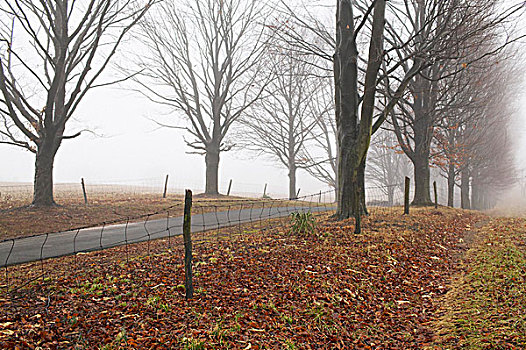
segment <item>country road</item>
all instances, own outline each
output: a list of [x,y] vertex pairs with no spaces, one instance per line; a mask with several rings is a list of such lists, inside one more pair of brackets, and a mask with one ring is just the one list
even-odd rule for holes
[[[57,233],[46,234],[0,242],[0,267],[3,267],[69,255],[77,253],[101,250],[122,245],[173,236],[182,235],[182,228],[183,216],[130,223],[127,226],[123,224],[66,231]],[[192,232],[201,232],[212,229],[228,227],[242,223],[246,223],[287,216],[291,213],[301,211],[321,212],[331,210],[331,206],[301,207],[289,207],[259,208],[223,211],[192,215]]]

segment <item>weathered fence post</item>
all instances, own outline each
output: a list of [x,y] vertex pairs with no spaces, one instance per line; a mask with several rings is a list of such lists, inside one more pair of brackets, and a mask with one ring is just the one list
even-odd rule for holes
[[437,184],[435,180],[433,183],[434,195],[435,205],[435,209],[438,209],[438,201]]
[[267,195],[266,193],[267,189],[267,185],[266,183],[264,187],[263,197],[264,199]]
[[185,261],[185,285],[186,299],[191,299],[193,296],[192,269],[192,252],[191,229],[191,218],[192,196],[192,190],[186,190],[185,193],[184,218],[183,225],[183,234],[185,254],[184,263]]
[[169,175],[167,174],[165,179],[164,190],[163,194],[163,198],[166,198],[167,194],[167,189],[169,177]]
[[83,193],[84,201],[84,202],[87,206],[88,202],[87,195],[85,185],[84,179],[82,177],[81,180],[81,185]]
[[227,193],[227,196],[229,196],[231,191],[232,183],[232,179],[230,179]]
[[408,215],[409,213],[409,208],[410,204],[409,200],[410,188],[410,179],[409,177],[405,177],[405,182],[404,201],[404,215]]

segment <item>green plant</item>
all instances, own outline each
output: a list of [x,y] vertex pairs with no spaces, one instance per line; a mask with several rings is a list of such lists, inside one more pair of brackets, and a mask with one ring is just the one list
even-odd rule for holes
[[293,323],[293,319],[292,317],[287,315],[283,313],[280,316],[281,319],[285,322],[290,325]]
[[205,348],[205,346],[204,342],[198,340],[193,338],[186,338],[186,337],[181,340],[181,341],[184,350],[201,350]]
[[311,212],[295,212],[291,214],[291,232],[294,234],[313,235],[316,228],[316,220],[314,216]]
[[286,340],[284,344],[285,349],[290,350],[296,350],[297,348],[295,344],[292,340]]

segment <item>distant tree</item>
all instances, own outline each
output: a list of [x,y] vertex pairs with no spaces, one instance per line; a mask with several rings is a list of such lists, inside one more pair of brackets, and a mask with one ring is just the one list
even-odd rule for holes
[[486,92],[479,95],[483,108],[478,109],[476,118],[470,121],[468,126],[460,136],[460,140],[464,145],[466,154],[461,171],[467,183],[461,190],[461,196],[469,198],[469,181],[471,185],[470,207],[474,209],[488,209],[494,206],[500,193],[515,184],[517,178],[514,159],[515,145],[510,137],[513,117],[517,111],[516,104],[512,102],[515,98],[522,84],[521,78],[522,68],[515,57],[521,57],[513,52],[508,60],[501,56],[498,61],[491,60],[493,64],[486,67],[485,73],[480,75],[483,83],[482,87]]
[[441,175],[447,179],[447,202],[448,206],[454,207],[455,188],[462,171],[468,169],[471,148],[482,139],[474,138],[475,126],[484,117],[488,106],[498,102],[500,103],[500,99],[496,98],[499,94],[494,93],[492,85],[497,82],[491,77],[495,60],[491,58],[471,65],[437,82],[441,90],[445,91],[440,102],[441,107],[434,131],[430,163],[440,169]]
[[94,0],[72,1],[66,0],[44,1],[20,0],[4,0],[0,6],[2,13],[0,35],[0,104],[0,116],[3,120],[3,125],[0,129],[0,143],[16,146],[29,150],[36,155],[33,206],[49,206],[54,204],[53,189],[53,169],[55,157],[62,141],[80,136],[80,132],[66,134],[66,126],[82,100],[91,88],[112,84],[116,81],[101,81],[101,75],[115,55],[125,36],[155,2],[155,0],[141,1]]
[[[410,81],[406,94],[397,106],[396,113],[391,114],[391,121],[401,147],[414,164],[415,189],[413,203],[419,205],[432,204],[430,193],[430,161],[432,157],[432,145],[436,128],[448,107],[454,100],[449,99],[451,87],[440,82],[445,79],[454,75],[479,60],[497,53],[503,48],[520,38],[520,36],[511,37],[506,34],[506,29],[521,15],[523,5],[517,2],[503,8],[498,0],[480,2],[475,0],[450,1],[434,0],[432,1],[412,1],[411,11],[404,11],[402,16],[407,19],[401,35],[400,27],[387,25],[387,40],[392,43],[394,55],[408,57],[410,61],[416,62],[424,60],[426,65],[415,78]],[[430,40],[425,36],[435,32],[436,40]],[[411,65],[406,62],[401,65],[408,71]],[[406,45],[407,30],[409,34],[411,45]],[[498,42],[498,46],[488,46],[487,42]],[[386,87],[389,96],[390,88]]]
[[336,195],[338,191],[337,167],[338,151],[336,140],[337,131],[334,116],[334,100],[333,83],[329,78],[321,76],[318,92],[314,94],[308,106],[311,114],[315,116],[315,126],[310,132],[312,135],[310,142],[305,146],[304,152],[306,159],[306,164],[305,169],[311,176],[335,189]]
[[267,59],[270,78],[269,83],[265,86],[264,97],[254,103],[241,122],[246,128],[245,140],[248,148],[270,156],[288,169],[289,187],[289,199],[295,199],[297,194],[296,183],[297,170],[308,166],[308,162],[304,150],[307,142],[314,137],[312,132],[320,115],[315,113],[311,107],[319,90],[320,82],[312,77],[312,67],[297,59],[291,51],[287,51],[285,47],[268,53],[269,58]]
[[220,154],[232,149],[233,145],[226,140],[232,126],[260,97],[268,81],[262,70],[265,51],[265,4],[256,0],[203,0],[183,1],[165,1],[141,22],[139,37],[145,47],[135,61],[141,73],[134,78],[140,84],[142,92],[153,101],[181,113],[186,117],[187,125],[174,127],[186,130],[194,139],[186,142],[196,153],[205,155],[206,171],[205,193],[218,195],[218,185]]
[[383,194],[387,196],[389,205],[393,205],[396,190],[403,191],[404,177],[410,175],[410,160],[402,153],[395,136],[391,131],[385,130],[376,133],[372,141],[368,157],[368,165],[366,169],[366,179],[380,188]]

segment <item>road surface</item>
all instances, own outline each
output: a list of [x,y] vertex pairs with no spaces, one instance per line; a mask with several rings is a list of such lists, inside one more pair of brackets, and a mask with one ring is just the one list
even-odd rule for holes
[[[127,244],[135,243],[172,236],[182,235],[183,216],[175,217],[123,224],[90,228],[46,234],[0,242],[0,267],[3,267],[85,252],[96,251]],[[236,225],[240,223],[246,223],[287,216],[294,212],[319,212],[331,210],[331,207],[323,206],[310,207],[302,206],[276,207],[231,210],[192,215],[192,232],[202,232],[207,230],[227,227]]]

